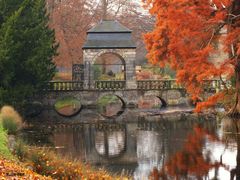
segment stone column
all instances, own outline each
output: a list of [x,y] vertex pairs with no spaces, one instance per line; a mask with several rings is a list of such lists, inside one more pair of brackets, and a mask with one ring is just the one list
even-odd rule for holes
[[90,75],[89,77],[90,73],[89,71],[90,67],[90,63],[87,50],[83,50],[83,55],[84,71],[84,89],[89,89],[90,85],[89,82],[90,84]]
[[125,61],[126,65],[126,89],[136,89],[137,87],[136,75],[135,68],[136,51],[135,49],[127,49],[125,53],[124,54]]

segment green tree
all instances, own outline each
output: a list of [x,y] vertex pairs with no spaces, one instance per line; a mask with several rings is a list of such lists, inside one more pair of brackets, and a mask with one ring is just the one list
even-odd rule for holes
[[0,27],[12,13],[18,10],[23,1],[24,0],[0,0]]
[[[12,6],[13,12],[8,15],[8,17],[2,16],[3,23],[1,24],[0,35],[0,104],[5,104],[5,103],[14,105],[22,103],[24,99],[31,96],[44,86],[47,81],[51,80],[55,73],[56,68],[51,59],[56,55],[56,51],[58,46],[55,41],[55,36],[54,31],[49,28],[48,23],[49,19],[45,7],[45,0],[23,0],[18,9],[16,11]],[[1,12],[4,12],[4,7],[0,8]],[[8,2],[6,0],[4,5],[5,7]],[[14,2],[11,0],[10,3]]]

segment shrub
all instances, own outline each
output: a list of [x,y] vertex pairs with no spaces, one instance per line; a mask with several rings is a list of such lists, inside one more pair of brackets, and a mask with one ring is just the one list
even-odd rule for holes
[[12,107],[8,106],[4,106],[1,110],[0,113],[0,117],[2,124],[3,127],[6,131],[7,129],[8,134],[16,134],[18,130],[22,127],[22,118],[20,116]]
[[2,121],[2,125],[4,129],[5,130],[6,130],[8,134],[14,134],[14,135],[16,134],[18,129],[18,125],[13,119],[9,118],[3,118]]
[[16,142],[16,144],[14,148],[14,152],[13,152],[16,157],[21,161],[22,161],[26,160],[28,152],[26,144],[20,139]]

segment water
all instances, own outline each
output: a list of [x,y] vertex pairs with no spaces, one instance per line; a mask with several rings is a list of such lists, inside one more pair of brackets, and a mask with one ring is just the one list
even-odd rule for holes
[[97,167],[103,167],[113,173],[121,174],[123,173],[131,175],[138,180],[147,179],[154,168],[158,170],[157,175],[170,179],[177,177],[181,179],[218,179],[223,180],[230,179],[230,174],[235,175],[234,172],[239,172],[240,160],[236,160],[240,147],[240,137],[237,133],[237,129],[240,125],[236,119],[235,121],[228,119],[220,120],[212,116],[207,118],[202,117],[197,117],[187,112],[181,113],[179,108],[162,110],[145,110],[127,109],[118,117],[107,118],[100,115],[93,109],[83,109],[79,115],[71,118],[63,118],[53,111],[46,112],[32,120],[34,125],[24,130],[24,136],[27,141],[31,143],[36,143],[40,146],[45,145],[55,147],[57,152],[89,163]]

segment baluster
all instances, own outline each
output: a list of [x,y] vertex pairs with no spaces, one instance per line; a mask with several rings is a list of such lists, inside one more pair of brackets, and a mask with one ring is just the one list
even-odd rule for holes
[[158,87],[158,81],[156,79],[154,87],[157,91]]
[[58,82],[53,83],[55,84],[54,87],[55,85],[55,89],[54,90],[58,91],[59,90],[59,86]]
[[120,89],[121,85],[120,86],[121,81],[117,82],[117,84],[116,89]]
[[69,91],[70,89],[70,84],[71,83],[67,82],[66,81],[64,90]]
[[100,81],[101,83],[101,89],[106,89],[106,82],[104,81]]
[[104,81],[100,81],[101,83],[101,89],[105,89],[106,87],[106,83]]
[[95,89],[99,89],[98,85],[98,81],[95,81]]
[[115,86],[115,85],[114,81],[110,81],[110,89],[113,90]]

